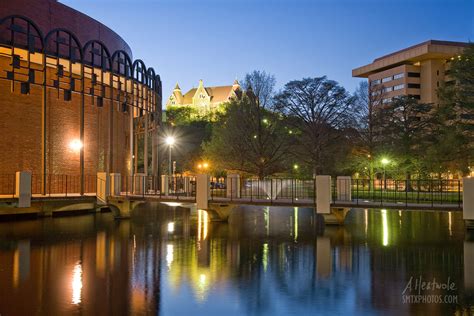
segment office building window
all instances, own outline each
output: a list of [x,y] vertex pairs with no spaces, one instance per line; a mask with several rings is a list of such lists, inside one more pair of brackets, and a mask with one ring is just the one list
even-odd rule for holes
[[397,85],[393,87],[393,89],[394,91],[403,89],[405,85],[403,84],[399,84],[401,85]]
[[382,103],[385,104],[390,103],[392,100],[392,98],[386,98],[382,100]]
[[420,100],[420,95],[416,95],[410,94],[409,97],[419,100]]
[[420,77],[420,73],[410,72],[408,72],[408,77],[415,77],[419,78]]
[[371,82],[371,86],[373,86],[377,85],[381,83],[381,80],[379,79],[375,79],[377,80],[372,80]]
[[420,84],[408,83],[408,88],[418,89],[420,88]]
[[382,79],[382,83],[388,82],[392,80],[392,79],[391,75],[390,77],[386,77]]
[[399,79],[404,77],[404,73],[401,73],[394,75],[393,79],[395,79],[393,80]]
[[381,94],[381,91],[379,90],[375,91],[374,91],[370,94],[373,96],[377,96]]
[[387,87],[383,89],[383,91],[384,93],[393,91],[393,87]]

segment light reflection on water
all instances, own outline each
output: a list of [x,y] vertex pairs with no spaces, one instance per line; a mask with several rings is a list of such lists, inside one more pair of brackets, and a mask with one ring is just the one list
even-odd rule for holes
[[[460,212],[428,213],[392,210],[354,210],[350,212],[344,227],[323,227],[311,209],[297,208],[244,207],[232,214],[228,223],[213,223],[205,210],[193,212],[175,206],[149,205],[138,210],[130,220],[114,221],[111,214],[102,214],[28,221],[0,223],[0,315],[47,315],[68,314],[99,315],[147,314],[174,315],[297,315],[312,314],[335,315],[348,314],[371,315],[468,314],[474,303],[474,238],[465,232]],[[440,290],[424,294],[454,294],[457,298],[458,304],[403,304],[402,293],[411,277],[421,277],[426,280],[453,281],[457,291],[446,293]]]

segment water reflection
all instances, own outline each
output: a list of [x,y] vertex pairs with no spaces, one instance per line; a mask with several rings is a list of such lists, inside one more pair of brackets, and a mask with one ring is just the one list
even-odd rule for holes
[[72,286],[72,304],[77,304],[81,303],[82,287],[82,266],[80,262],[76,263],[74,267],[71,286]]
[[[174,205],[165,206],[156,204],[143,206],[129,221],[114,221],[111,214],[102,214],[0,224],[0,311],[1,315],[56,314],[80,313],[86,315],[158,314],[167,315],[252,315],[349,314],[371,315],[382,314],[459,314],[472,312],[474,288],[474,239],[465,233],[460,214],[456,212],[442,213],[403,212],[388,210],[353,210],[344,227],[323,227],[310,208],[241,208],[231,215],[228,224],[211,222],[207,212],[200,210],[194,211]],[[419,276],[444,282],[449,277],[456,285],[457,304],[403,304],[402,292],[410,278]]]

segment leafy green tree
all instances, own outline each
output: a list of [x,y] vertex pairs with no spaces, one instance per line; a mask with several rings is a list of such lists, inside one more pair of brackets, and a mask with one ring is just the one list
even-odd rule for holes
[[375,128],[375,132],[383,145],[381,146],[382,152],[386,153],[392,157],[392,159],[397,161],[397,169],[400,176],[410,179],[412,174],[420,174],[424,167],[424,158],[427,150],[432,144],[432,134],[436,126],[432,116],[433,104],[420,103],[414,98],[406,96],[402,96],[393,99],[392,102],[383,105],[377,109]]
[[468,168],[474,164],[474,44],[471,43],[464,51],[462,55],[454,58],[449,63],[450,67],[445,75],[446,77],[446,84],[440,88],[438,92],[440,105],[437,114],[439,122],[441,126],[437,137],[438,145],[432,152],[431,156],[434,163],[440,166],[441,169],[457,170],[464,174],[469,172]]
[[261,178],[286,170],[285,161],[290,143],[283,123],[283,119],[278,115],[261,107],[258,99],[250,89],[239,99],[233,99],[228,104],[225,113],[213,128],[211,140],[203,145],[205,157],[209,159],[213,165],[222,169],[236,171],[256,175]]
[[190,106],[168,106],[166,112],[166,116],[167,122],[173,125],[186,125],[195,120],[200,120],[197,111],[194,107]]

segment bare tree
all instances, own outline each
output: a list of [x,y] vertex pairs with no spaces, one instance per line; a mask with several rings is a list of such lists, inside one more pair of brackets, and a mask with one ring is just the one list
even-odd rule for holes
[[246,74],[246,75],[243,81],[242,86],[245,91],[252,90],[257,99],[258,104],[262,109],[266,109],[271,107],[271,103],[274,93],[274,89],[276,81],[274,76],[265,72],[265,71],[254,70],[253,72]]
[[275,109],[287,116],[295,131],[298,135],[297,139],[298,145],[294,152],[298,159],[311,166],[315,175],[323,171],[327,172],[327,162],[333,161],[338,158],[333,156],[334,150],[341,148],[341,143],[344,139],[344,131],[356,123],[354,119],[354,98],[342,87],[336,82],[328,79],[324,77],[308,78],[287,83],[282,91],[275,98]]
[[359,85],[355,92],[355,109],[358,133],[357,148],[354,152],[355,157],[358,162],[359,167],[367,168],[367,175],[370,179],[374,176],[374,159],[376,154],[377,142],[378,141],[376,132],[377,122],[379,115],[382,110],[382,101],[384,97],[384,88],[382,84],[375,85],[373,84],[369,85],[367,81],[363,81]]

